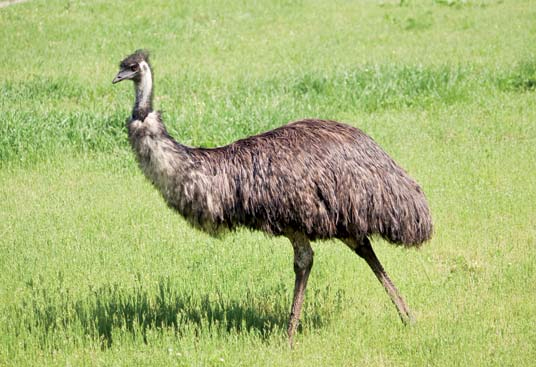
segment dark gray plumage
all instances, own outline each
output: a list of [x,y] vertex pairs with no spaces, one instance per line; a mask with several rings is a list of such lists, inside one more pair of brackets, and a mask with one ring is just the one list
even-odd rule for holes
[[308,277],[312,266],[313,254],[309,240],[339,238],[367,262],[386,289],[404,322],[412,320],[410,311],[373,252],[368,236],[379,235],[392,243],[408,246],[417,246],[430,238],[432,233],[432,222],[425,196],[417,183],[401,168],[369,137],[358,129],[335,121],[315,120],[298,121],[264,133],[237,141],[227,146],[210,149],[189,147],[179,144],[169,136],[158,112],[154,112],[152,106],[152,75],[147,52],[138,51],[122,61],[114,83],[125,79],[134,80],[136,99],[132,115],[128,122],[129,139],[143,172],[161,193],[169,206],[175,209],[196,227],[213,234],[242,226],[289,238],[294,248],[295,291],[288,331],[291,345],[294,333],[297,327]]

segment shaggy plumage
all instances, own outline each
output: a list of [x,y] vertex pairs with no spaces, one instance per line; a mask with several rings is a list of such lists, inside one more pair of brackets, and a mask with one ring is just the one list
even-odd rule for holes
[[159,190],[168,204],[182,214],[191,224],[212,234],[241,225],[275,235],[296,231],[304,233],[310,240],[332,238],[357,238],[377,234],[394,243],[409,245],[417,245],[430,238],[432,228],[430,214],[422,190],[373,140],[358,129],[334,121],[306,120],[291,123],[277,129],[214,149],[192,148],[177,144],[167,133],[158,113],[151,113],[144,123],[134,121],[128,125],[130,139],[143,171]]
[[134,81],[136,97],[132,115],[127,124],[130,142],[137,157],[141,170],[160,192],[167,203],[181,214],[194,226],[214,235],[241,225],[273,235],[283,235],[289,238],[294,248],[295,291],[288,332],[291,344],[293,335],[296,330],[308,277],[312,266],[313,254],[309,240],[339,238],[367,262],[391,297],[403,321],[413,320],[409,310],[373,252],[368,236],[379,235],[393,243],[408,246],[417,246],[429,239],[432,233],[432,222],[426,199],[419,185],[382,150],[373,140],[359,129],[335,121],[317,120],[305,120],[294,122],[273,130],[237,141],[229,145],[211,149],[187,147],[176,142],[167,132],[159,113],[152,109],[152,75],[147,53],[139,50],[122,61],[114,83],[125,79]]

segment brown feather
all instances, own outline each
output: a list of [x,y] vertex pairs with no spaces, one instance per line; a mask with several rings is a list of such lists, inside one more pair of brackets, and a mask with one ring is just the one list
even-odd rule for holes
[[152,112],[144,122],[134,121],[129,124],[129,137],[143,171],[160,191],[168,204],[179,212],[194,226],[213,234],[240,226],[244,226],[274,235],[282,235],[292,232],[302,232],[311,240],[333,238],[359,238],[377,234],[396,244],[417,245],[429,239],[432,233],[432,222],[426,199],[419,185],[380,148],[374,140],[358,129],[335,121],[313,120],[297,121],[268,132],[237,141],[227,146],[210,149],[186,147],[175,142],[168,134],[158,114]]

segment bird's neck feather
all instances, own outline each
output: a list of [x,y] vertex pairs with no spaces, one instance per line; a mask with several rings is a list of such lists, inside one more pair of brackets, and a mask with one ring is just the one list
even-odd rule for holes
[[169,135],[159,113],[153,111],[152,102],[153,83],[150,66],[143,61],[140,65],[143,71],[139,80],[135,80],[136,99],[132,116],[127,125],[131,145],[137,157],[138,162],[145,175],[158,189],[168,203],[173,206],[178,206],[172,199],[174,189],[182,184],[182,178],[187,174],[192,164],[191,160],[187,152],[188,148],[177,142]]
[[146,118],[149,113],[153,111],[152,102],[153,91],[152,72],[150,67],[148,63],[144,61],[140,62],[140,67],[142,71],[141,76],[139,80],[135,81],[135,86],[136,98],[132,114],[133,120],[138,120],[142,121]]
[[167,201],[169,201],[171,189],[175,186],[179,184],[179,181],[188,169],[190,163],[186,147],[176,142],[168,133],[157,112],[150,112],[144,120],[131,120],[128,125],[129,139],[132,147],[137,157],[140,167],[146,176],[160,191]]

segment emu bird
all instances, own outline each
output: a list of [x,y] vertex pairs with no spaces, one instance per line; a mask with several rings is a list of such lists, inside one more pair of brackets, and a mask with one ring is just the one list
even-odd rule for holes
[[368,136],[358,129],[335,121],[305,120],[294,122],[264,133],[237,141],[226,146],[209,149],[188,147],[176,142],[168,133],[162,121],[161,114],[152,109],[153,81],[148,55],[145,51],[139,50],[121,61],[119,74],[112,81],[133,80],[135,88],[135,105],[127,124],[129,140],[143,173],[160,192],[169,206],[177,211],[194,226],[212,234],[242,226],[263,231],[271,235],[288,237],[293,247],[294,257],[295,287],[287,333],[291,347],[298,324],[308,278],[313,264],[313,251],[309,243],[313,240],[335,238],[342,240],[349,248],[366,261],[389,295],[404,323],[414,321],[409,309],[374,253],[368,236],[379,235],[392,243],[408,247],[417,246],[430,238],[432,233],[431,215],[424,195],[418,184],[400,167]]

